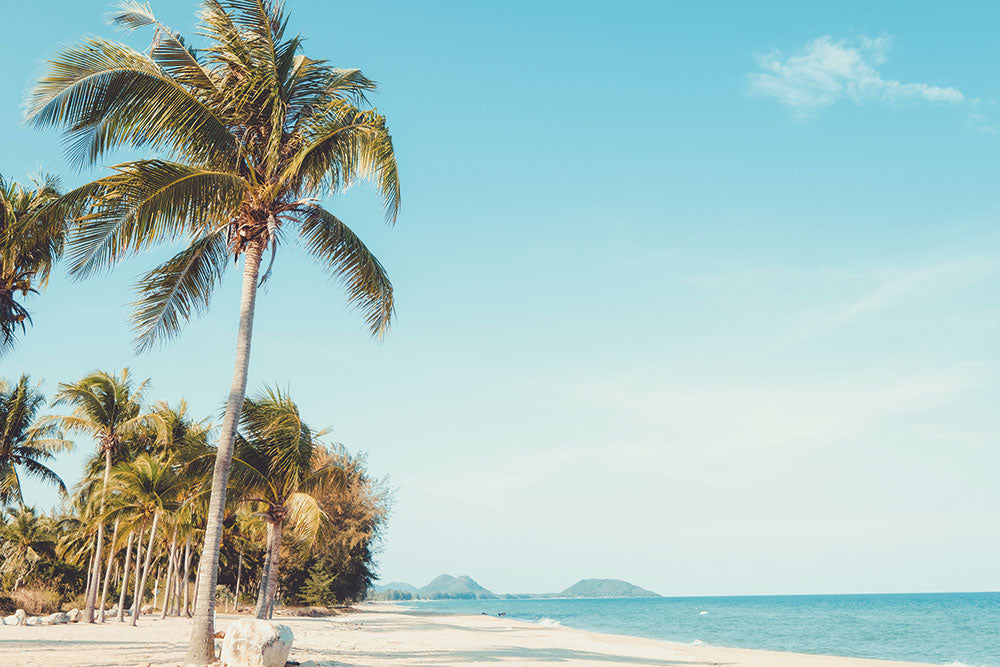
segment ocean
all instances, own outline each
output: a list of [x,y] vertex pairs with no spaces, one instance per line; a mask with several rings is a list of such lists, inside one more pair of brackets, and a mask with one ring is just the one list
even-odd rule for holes
[[633,599],[525,599],[404,601],[398,604],[414,609],[460,614],[505,613],[509,618],[615,634],[734,647],[930,663],[960,667],[1000,667],[1000,593],[951,593],[943,594],[895,594],[722,597],[676,597]]

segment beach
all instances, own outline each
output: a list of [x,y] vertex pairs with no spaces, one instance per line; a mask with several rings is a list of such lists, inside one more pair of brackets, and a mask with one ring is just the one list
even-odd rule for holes
[[[658,665],[662,666],[791,667],[887,667],[920,664],[683,644],[633,637],[604,634],[490,616],[448,615],[400,609],[387,604],[361,604],[353,612],[331,617],[303,618],[275,617],[292,628],[295,638],[290,660],[302,663],[310,660],[320,666],[451,665],[503,664],[541,666]],[[189,627],[187,619],[143,617],[136,628],[115,622],[98,625],[76,624],[34,627],[0,627],[0,663],[15,665],[44,665],[48,667],[144,665],[178,666],[187,646]],[[223,631],[238,616],[219,614],[216,628]]]

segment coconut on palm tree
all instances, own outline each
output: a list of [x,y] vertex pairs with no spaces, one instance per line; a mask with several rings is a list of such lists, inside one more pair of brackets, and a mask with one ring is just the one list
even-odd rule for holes
[[[147,432],[153,424],[162,426],[162,422],[155,413],[143,412],[142,397],[149,380],[134,385],[127,368],[119,376],[97,370],[75,383],[61,383],[54,399],[54,405],[67,404],[74,406],[73,414],[49,418],[55,423],[59,423],[66,429],[86,434],[95,439],[104,461],[103,479],[100,487],[98,516],[103,517],[105,496],[113,461],[120,457],[129,438]],[[104,518],[98,521],[93,563],[93,582],[99,582],[103,547]],[[97,584],[89,589],[85,605],[84,620],[89,623],[94,622],[94,610],[97,600]]]
[[53,266],[62,251],[64,236],[63,216],[73,211],[51,205],[59,196],[57,179],[45,174],[29,187],[0,177],[0,357],[15,345],[18,329],[23,334],[32,320],[22,300],[30,294],[35,294],[46,285]]
[[268,525],[264,565],[255,613],[258,618],[267,618],[272,608],[278,580],[283,531],[288,523],[293,522],[301,535],[315,537],[323,513],[312,493],[343,479],[343,471],[334,464],[316,466],[316,456],[321,448],[316,439],[318,434],[302,421],[297,406],[287,394],[275,389],[268,389],[258,397],[245,399],[234,456],[233,487],[240,490],[241,500],[258,506],[259,514]]
[[68,449],[73,445],[63,437],[56,424],[39,419],[38,412],[45,402],[45,398],[37,387],[30,386],[29,377],[23,374],[13,386],[0,378],[0,507],[13,503],[23,506],[22,477],[26,475],[55,486],[62,494],[66,494],[66,488],[59,475],[45,464],[53,458],[55,453]]
[[261,263],[269,250],[271,263],[282,242],[294,235],[346,288],[349,301],[360,308],[373,336],[384,333],[393,312],[393,290],[382,265],[351,229],[318,201],[320,197],[337,193],[363,178],[372,181],[383,197],[388,221],[395,222],[400,200],[395,154],[385,119],[366,102],[376,85],[355,69],[340,69],[302,54],[302,37],[286,35],[287,17],[276,0],[202,0],[200,32],[208,43],[197,51],[155,18],[148,6],[132,0],[121,5],[111,20],[124,29],[154,28],[153,42],[146,52],[97,37],[67,49],[50,62],[29,95],[26,115],[32,125],[66,127],[73,156],[83,163],[96,163],[113,149],[148,149],[151,158],[118,164],[109,175],[73,191],[61,200],[64,207],[86,206],[88,214],[78,219],[68,242],[72,274],[86,276],[150,246],[184,239],[186,248],[140,279],[134,321],[140,350],[173,335],[190,316],[205,309],[227,266],[243,258],[243,280],[234,372],[221,431],[210,500],[196,614],[187,662],[209,663],[213,658],[212,617],[225,496],[236,429],[245,393],[257,288],[270,275],[270,265],[261,277]]

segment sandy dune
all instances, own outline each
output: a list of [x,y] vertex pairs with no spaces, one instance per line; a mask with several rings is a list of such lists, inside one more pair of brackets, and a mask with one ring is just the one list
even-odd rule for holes
[[[302,662],[311,660],[322,666],[445,665],[475,665],[501,663],[509,665],[597,667],[607,665],[766,667],[885,667],[916,664],[686,645],[540,625],[486,616],[444,616],[398,610],[379,605],[363,605],[361,611],[332,618],[281,618],[294,630],[295,642],[291,659]],[[103,626],[71,625],[43,627],[0,627],[0,665],[86,666],[175,665],[183,658],[188,632],[187,620],[140,619],[138,629],[112,622]],[[225,629],[234,617],[219,615],[218,629]]]

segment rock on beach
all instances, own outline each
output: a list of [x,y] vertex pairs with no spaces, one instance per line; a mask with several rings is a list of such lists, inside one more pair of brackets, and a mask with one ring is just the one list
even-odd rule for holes
[[234,622],[227,628],[221,649],[220,661],[227,667],[284,667],[292,648],[293,636],[291,628],[285,625],[258,619],[241,619]]

